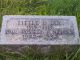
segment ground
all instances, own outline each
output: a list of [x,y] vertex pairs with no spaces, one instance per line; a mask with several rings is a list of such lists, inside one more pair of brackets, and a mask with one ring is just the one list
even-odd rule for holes
[[[0,28],[2,24],[2,16],[7,15],[43,15],[60,16],[64,15],[63,16],[67,15],[70,16],[76,16],[78,24],[78,26],[79,30],[80,30],[79,26],[80,28],[80,0],[0,0]],[[58,49],[56,47],[57,51],[51,56],[44,56],[37,54],[39,55],[35,54],[36,55],[32,54],[30,55],[29,53],[28,57],[26,54],[21,55],[21,58],[19,53],[19,56],[17,53],[11,52],[5,52],[7,51],[3,52],[0,52],[0,60],[79,60],[80,58],[80,50],[79,46],[75,46],[78,48],[74,48],[74,46],[73,46],[66,50],[73,49],[73,48],[75,49],[69,52],[67,52],[61,49],[65,48],[63,46]],[[3,47],[7,48],[5,46],[1,46],[3,49]],[[24,55],[25,57],[22,56]],[[66,54],[63,54],[64,53]]]

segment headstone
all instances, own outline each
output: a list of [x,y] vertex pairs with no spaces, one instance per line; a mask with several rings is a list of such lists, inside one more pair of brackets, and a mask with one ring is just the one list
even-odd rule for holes
[[78,41],[79,37],[77,25],[76,18],[75,16],[30,16],[14,15],[5,15],[4,17],[3,15],[3,20],[1,32],[1,37],[0,44],[4,44],[2,45],[9,44],[15,44],[26,45],[24,44],[29,45],[52,45],[67,44],[78,44],[79,40]]
[[1,31],[0,33],[0,41],[1,39]]

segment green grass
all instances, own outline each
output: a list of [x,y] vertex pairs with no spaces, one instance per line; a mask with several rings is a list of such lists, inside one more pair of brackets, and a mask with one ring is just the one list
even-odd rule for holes
[[[80,49],[79,46],[53,46],[51,48],[52,51],[49,52],[48,54],[44,54],[40,52],[40,50],[37,47],[40,47],[40,46],[36,46],[34,45],[34,46],[29,46],[28,50],[27,48],[21,49],[22,51],[21,52],[17,50],[18,48],[16,48],[16,50],[9,50],[14,48],[8,48],[8,47],[11,47],[11,46],[0,46],[0,47],[2,49],[2,48],[5,48],[3,50],[0,50],[0,58],[1,60],[80,60]],[[12,47],[13,47],[13,46]],[[14,47],[15,48],[15,47]],[[7,48],[7,49],[6,49]]]
[[[70,16],[75,16],[77,17],[78,27],[80,26],[80,0],[0,0],[0,28],[2,24],[2,16],[7,15],[47,15],[58,16],[62,15],[67,16],[65,15]],[[25,53],[27,52],[25,50],[23,54],[19,54],[14,51],[15,52],[8,51],[7,53],[7,50],[3,50],[0,48],[1,51],[0,52],[0,60],[80,60],[80,50],[79,45],[76,49],[74,46],[69,48],[70,47],[64,47],[66,48],[64,51],[63,47],[64,48],[63,46],[59,48],[56,47],[55,50],[53,47],[53,51],[51,55],[44,55],[40,53],[36,53],[36,51],[35,49],[30,50],[29,49],[29,53]],[[68,49],[69,51],[69,52],[67,51]],[[35,52],[33,51],[34,50],[35,50]],[[4,47],[3,45],[2,47]],[[74,51],[73,49],[74,47]],[[73,50],[70,50],[71,49]]]
[[[71,16],[72,15],[77,17],[78,25],[79,27],[80,23],[80,0],[0,0],[0,23],[2,19],[1,19],[3,15],[66,15]],[[1,27],[1,22],[0,25]]]

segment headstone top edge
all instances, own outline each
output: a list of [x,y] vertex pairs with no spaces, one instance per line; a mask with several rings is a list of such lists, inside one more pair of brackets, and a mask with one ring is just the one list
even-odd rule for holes
[[76,20],[76,16],[47,16],[35,15],[4,15],[3,18],[3,20],[6,20],[12,18],[48,18],[59,19],[59,18],[62,19],[69,19],[74,20],[72,19]]
[[3,18],[8,17],[22,17],[20,16],[25,17],[30,17],[34,16],[35,18],[35,16],[40,17],[71,17],[76,18],[76,16],[55,16],[49,15],[51,16],[47,15],[4,15]]

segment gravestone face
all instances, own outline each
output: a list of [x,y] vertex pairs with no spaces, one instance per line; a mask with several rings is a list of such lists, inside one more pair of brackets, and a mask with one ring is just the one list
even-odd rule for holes
[[76,19],[74,16],[29,16],[13,15],[7,15],[3,17],[3,21],[2,25],[1,36],[0,44],[19,44],[23,45],[21,44],[25,45],[23,44],[32,45],[34,44],[39,45],[50,45],[65,44],[78,44],[78,40],[79,36],[78,31]]

